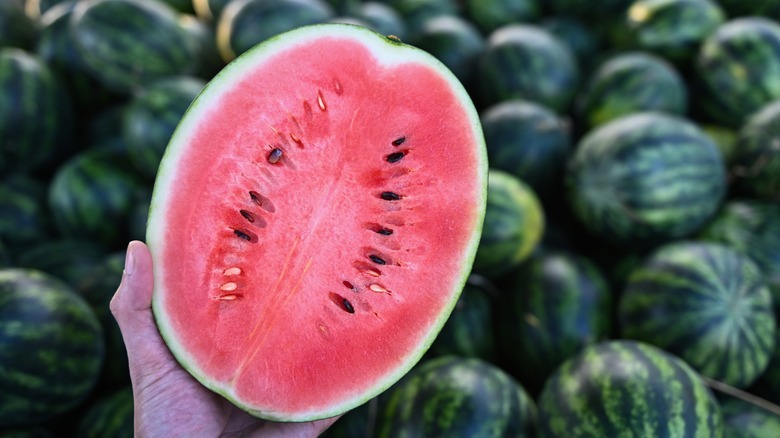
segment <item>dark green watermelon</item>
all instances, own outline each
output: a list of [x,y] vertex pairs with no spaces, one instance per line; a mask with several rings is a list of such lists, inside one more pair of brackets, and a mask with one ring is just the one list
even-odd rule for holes
[[97,381],[105,354],[102,329],[94,313],[87,303],[64,283],[43,273],[30,270],[7,268],[0,271],[0,381],[0,428],[37,425],[69,410],[85,400]]
[[720,4],[727,12],[731,17],[746,16],[754,16],[758,15],[777,18],[780,14],[780,3],[776,0],[717,0]]
[[774,351],[767,367],[765,371],[751,387],[750,392],[763,397],[773,403],[780,405],[780,330],[778,330],[776,335]]
[[752,196],[780,203],[780,98],[763,107],[756,113],[752,115],[740,129],[734,156],[734,162],[731,169],[740,190]]
[[601,0],[596,2],[589,0],[540,0],[540,4],[546,8],[546,11],[555,15],[568,15],[582,18],[593,19],[603,19],[617,16],[629,6],[633,0]]
[[343,415],[330,427],[320,436],[323,438],[369,438],[373,437],[377,427],[378,413],[380,402],[380,397],[374,397],[365,403],[347,412]]
[[81,419],[76,434],[76,438],[134,438],[134,408],[132,388],[128,386],[112,393],[92,403],[88,408]]
[[119,93],[128,93],[137,87],[166,76],[188,74],[196,70],[195,54],[191,52],[192,46],[188,41],[188,34],[178,23],[179,13],[159,0],[84,0],[79,2],[74,10],[69,23],[72,37],[82,63],[88,72],[105,87]]
[[191,76],[166,77],[152,83],[138,92],[129,102],[124,112],[122,131],[122,136],[128,147],[132,163],[138,172],[152,181],[156,175],[158,166],[170,139],[182,116],[194,99],[205,85],[205,81]]
[[696,372],[680,359],[662,350],[647,344],[625,340],[614,340],[588,346],[562,364],[546,382],[538,401],[540,437],[591,437],[596,438],[625,436],[660,437],[687,437],[718,438],[723,436],[723,417],[715,397]]
[[723,156],[725,165],[729,168],[732,167],[736,153],[737,141],[738,134],[734,129],[716,124],[708,123],[698,125],[700,129],[713,140]]
[[464,357],[475,357],[490,361],[495,360],[494,332],[493,328],[494,304],[497,293],[496,286],[486,278],[473,274],[468,280],[450,316],[433,343],[427,353],[429,357],[453,355]]
[[532,253],[544,233],[544,213],[536,195],[530,187],[517,178],[503,171],[491,169],[488,177],[487,204],[481,238],[473,266],[474,271],[489,278],[496,278],[514,269]]
[[595,56],[602,48],[602,38],[594,29],[583,21],[570,16],[562,15],[548,16],[540,23],[542,27],[566,44],[571,50],[577,59],[580,67],[581,76],[586,77],[585,72],[589,71],[593,64]]
[[513,98],[519,98],[540,103],[560,112],[566,111],[579,84],[579,72],[576,59],[568,46],[549,32],[538,26],[525,24],[510,24],[497,29],[489,35],[486,47],[479,59],[477,68],[479,85],[477,99],[483,107]]
[[765,105],[780,98],[780,24],[767,18],[757,17],[745,17],[726,22],[705,40],[697,54],[695,79],[702,95],[698,101],[702,102],[702,110],[714,121],[732,127],[739,127],[745,119]]
[[460,17],[448,15],[434,17],[422,23],[415,45],[433,55],[449,68],[466,87],[470,88],[475,79],[477,58],[483,50],[485,43],[484,38],[473,24]]
[[380,412],[378,437],[435,437],[466,436],[490,438],[533,436],[536,415],[534,403],[522,386],[500,369],[490,363],[474,358],[465,359],[454,356],[448,356],[431,360],[420,364],[391,389],[387,396],[387,402]]
[[542,105],[531,102],[514,99],[493,105],[482,111],[480,118],[485,138],[489,162],[492,168],[502,170],[520,179],[529,185],[545,204],[549,197],[557,197],[560,187],[565,165],[571,151],[571,139],[568,123],[554,112]]
[[54,163],[70,152],[72,131],[70,101],[64,86],[59,79],[42,59],[31,53],[15,48],[0,48],[0,140],[0,172],[38,171]]
[[433,17],[445,15],[458,15],[460,7],[458,0],[381,0],[392,6],[403,18],[406,23],[408,32],[408,42],[414,44],[417,40],[418,33],[422,23]]
[[616,45],[652,52],[668,60],[681,64],[687,64],[696,54],[702,41],[726,21],[727,17],[715,0],[639,0],[632,3],[625,13],[625,20],[622,24],[619,35],[622,40],[615,41]]
[[763,373],[773,352],[775,335],[777,329],[770,292],[757,265],[746,256],[729,247],[715,243],[687,241],[672,243],[661,247],[633,271],[621,296],[618,309],[618,319],[622,337],[652,344],[678,355],[703,375],[739,388],[747,387]]
[[38,23],[25,14],[25,2],[22,0],[4,0],[0,2],[0,48],[5,47],[15,47],[27,50],[30,50],[34,44],[38,30]]
[[662,58],[645,52],[622,52],[607,59],[593,72],[578,95],[578,116],[585,128],[589,129],[620,117],[638,112],[653,111],[683,116],[688,110],[688,95],[687,86],[682,77],[673,66]]
[[512,373],[519,376],[523,384],[537,393],[545,379],[564,361],[586,346],[607,338],[611,334],[612,318],[612,297],[607,282],[597,266],[587,258],[577,254],[554,251],[544,251],[528,259],[520,268],[499,302],[499,349],[504,355]]
[[55,224],[63,236],[77,238],[93,239],[109,246],[123,244],[129,214],[136,202],[144,197],[149,190],[140,178],[125,168],[126,163],[120,161],[124,154],[118,154],[111,150],[91,149],[76,155],[60,166],[52,181],[49,192],[49,208],[53,216],[57,218]]
[[47,210],[46,187],[43,183],[24,174],[13,174],[0,181],[0,238],[10,246],[21,247],[50,239],[53,234],[53,224]]
[[179,17],[178,23],[187,35],[187,43],[191,46],[189,50],[193,53],[193,62],[195,66],[192,70],[192,74],[203,79],[209,79],[216,75],[225,65],[219,53],[216,40],[215,29],[211,26],[195,17],[194,15],[184,14]]
[[401,15],[390,5],[377,1],[367,1],[361,3],[359,12],[355,15],[360,19],[365,21],[371,29],[383,35],[395,36],[404,41],[407,39],[408,31],[406,23]]
[[300,26],[326,22],[334,17],[334,10],[323,0],[234,0],[227,5],[219,18],[216,32],[218,49],[224,61],[230,61],[250,48],[271,37]]
[[621,245],[656,245],[662,241],[684,237],[698,231],[717,211],[726,193],[726,179],[723,158],[712,140],[686,119],[661,113],[636,113],[616,119],[593,130],[581,140],[570,163],[566,179],[569,198],[573,213],[593,234],[606,241]]
[[725,436],[728,437],[751,438],[776,438],[780,436],[780,414],[771,412],[759,406],[737,398],[730,397],[721,402],[721,406],[724,418]]
[[14,260],[18,266],[42,271],[64,281],[74,287],[96,266],[100,264],[109,252],[106,247],[94,241],[82,239],[66,239],[58,238],[35,244],[18,251]]
[[776,312],[780,316],[780,205],[771,202],[747,199],[732,199],[726,203],[711,222],[699,233],[698,237],[703,240],[718,242],[725,244],[747,255],[761,268],[766,282],[772,293]]
[[465,13],[468,18],[479,27],[484,34],[488,34],[500,27],[513,23],[534,21],[540,14],[539,0],[465,0]]

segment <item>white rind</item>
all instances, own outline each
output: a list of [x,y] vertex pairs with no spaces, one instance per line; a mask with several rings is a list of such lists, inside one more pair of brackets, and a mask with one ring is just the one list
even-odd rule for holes
[[462,84],[441,62],[426,52],[390,39],[362,27],[346,24],[321,24],[302,27],[276,36],[254,47],[234,60],[210,81],[193,102],[174,133],[159,167],[150,208],[146,239],[154,261],[161,259],[165,238],[162,226],[167,215],[168,195],[174,185],[177,162],[187,153],[188,135],[195,131],[200,119],[206,116],[211,101],[218,100],[245,74],[286,49],[328,36],[333,36],[355,41],[368,48],[380,63],[388,66],[411,63],[429,66],[446,79],[453,93],[457,96],[469,118],[477,144],[478,172],[477,178],[481,183],[481,208],[473,212],[474,231],[459,263],[462,269],[458,293],[453,294],[443,314],[432,327],[415,353],[406,357],[393,373],[384,377],[359,397],[323,410],[290,414],[256,409],[243,403],[236,395],[233,388],[213,381],[192,364],[196,362],[182,347],[164,312],[160,311],[164,292],[158,288],[166,274],[159,265],[154,269],[155,285],[152,306],[158,327],[166,343],[178,361],[202,384],[254,416],[275,421],[308,421],[336,416],[365,402],[384,391],[409,371],[419,360],[433,341],[450,314],[469,275],[481,234],[487,190],[487,157],[479,116]]

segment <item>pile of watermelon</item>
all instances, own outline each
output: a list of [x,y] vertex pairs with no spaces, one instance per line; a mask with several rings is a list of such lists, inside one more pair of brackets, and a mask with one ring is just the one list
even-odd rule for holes
[[[345,414],[325,435],[330,437],[459,436],[723,436],[780,437],[780,21],[780,2],[769,0],[151,0],[0,0],[0,436],[133,436],[133,409],[125,347],[108,305],[121,278],[127,241],[146,238],[147,218],[158,167],[179,121],[207,83],[234,59],[276,34],[311,24],[335,22],[362,26],[427,51],[452,71],[477,109],[489,166],[484,224],[470,275],[447,322],[420,361],[392,387]],[[336,304],[349,314],[356,308],[340,294]],[[391,164],[407,155],[409,148],[385,156]],[[287,160],[280,149],[272,149],[268,161]],[[383,200],[396,201],[396,193],[382,192]],[[369,260],[383,265],[388,261],[370,253]],[[251,241],[254,237],[236,229],[235,236]]]

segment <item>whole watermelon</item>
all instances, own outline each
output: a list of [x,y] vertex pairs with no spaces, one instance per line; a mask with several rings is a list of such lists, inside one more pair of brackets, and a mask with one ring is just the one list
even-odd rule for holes
[[487,362],[474,358],[464,359],[453,355],[427,361],[417,366],[387,393],[387,401],[380,413],[377,436],[383,438],[406,436],[422,437],[469,436],[491,438],[510,437],[531,437],[534,431],[536,410],[534,403],[522,386],[502,370]]
[[0,269],[0,382],[0,428],[36,425],[63,413],[83,402],[96,383],[103,363],[105,351],[102,329],[94,313],[87,303],[69,287],[57,279],[41,272],[15,268]]
[[739,188],[748,195],[774,202],[780,202],[780,98],[763,107],[749,118],[739,131],[739,135],[735,149],[734,162],[731,169]]
[[680,359],[660,349],[644,343],[626,340],[614,340],[588,346],[562,364],[546,382],[538,401],[539,429],[541,437],[592,437],[596,438],[624,436],[717,438],[723,436],[723,417],[715,397],[696,372]]

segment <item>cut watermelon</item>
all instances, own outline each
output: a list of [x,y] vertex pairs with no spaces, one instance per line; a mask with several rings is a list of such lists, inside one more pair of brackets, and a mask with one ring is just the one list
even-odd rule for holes
[[451,72],[427,53],[353,25],[326,24],[300,28],[268,40],[236,59],[210,82],[192,104],[170,141],[156,180],[146,236],[155,262],[154,312],[163,337],[180,363],[205,385],[255,416],[282,421],[303,421],[337,415],[368,400],[398,380],[425,352],[449,314],[471,269],[484,217],[487,171],[485,147],[478,116],[466,92]]

